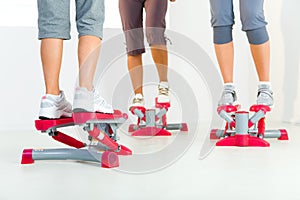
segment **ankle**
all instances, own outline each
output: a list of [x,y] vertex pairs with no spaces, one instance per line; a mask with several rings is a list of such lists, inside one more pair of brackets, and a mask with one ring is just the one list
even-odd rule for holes
[[224,83],[224,85],[223,90],[226,91],[235,91],[235,85],[232,83]]
[[49,93],[47,92],[45,96],[51,97],[57,100],[62,99],[64,95],[63,92],[64,91],[59,91],[57,95],[57,93],[52,94],[54,93]]
[[83,84],[78,86],[80,87],[78,88],[84,88],[91,92],[94,91],[94,86],[92,85],[87,85]]
[[144,97],[145,96],[141,93],[136,93],[134,96],[134,98],[143,99]]
[[60,96],[61,92],[61,90],[57,89],[52,90],[50,89],[46,89],[46,95]]
[[260,81],[258,85],[258,90],[271,90],[271,83],[270,82]]

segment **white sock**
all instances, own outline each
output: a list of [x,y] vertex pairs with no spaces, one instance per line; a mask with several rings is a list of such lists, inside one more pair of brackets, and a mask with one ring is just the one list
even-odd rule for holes
[[164,81],[163,81],[159,83],[159,85],[165,87],[169,87],[169,83]]
[[224,83],[224,89],[228,89],[235,90],[235,85],[232,83]]
[[270,87],[271,83],[270,81],[261,81],[260,80],[259,85],[269,85]]
[[271,82],[261,81],[260,81],[258,85],[259,90],[261,88],[271,88]]
[[136,93],[134,97],[136,98],[143,99],[144,97],[141,93],[137,93],[137,95]]
[[234,86],[234,84],[232,83],[224,83],[224,87],[226,85]]
[[60,100],[62,98],[62,94],[61,91],[59,95],[47,94],[45,95],[52,98],[56,100]]

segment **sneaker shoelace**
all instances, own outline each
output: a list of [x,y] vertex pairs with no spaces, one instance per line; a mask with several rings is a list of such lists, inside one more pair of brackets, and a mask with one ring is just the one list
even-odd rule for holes
[[95,98],[95,103],[99,104],[98,103],[102,106],[107,104],[106,103],[105,99],[103,99],[97,91],[94,92]]
[[134,98],[133,100],[133,104],[142,103],[143,99],[144,98]]
[[273,98],[273,92],[271,90],[265,89],[259,89],[258,92],[257,98],[258,96],[259,98],[260,94],[264,94],[269,96],[269,97]]
[[227,94],[231,94],[233,98],[234,103],[237,99],[236,94],[237,93],[233,90],[226,90],[224,91],[222,96],[225,96]]
[[169,94],[169,88],[165,87],[159,87],[159,95],[164,95],[168,96]]

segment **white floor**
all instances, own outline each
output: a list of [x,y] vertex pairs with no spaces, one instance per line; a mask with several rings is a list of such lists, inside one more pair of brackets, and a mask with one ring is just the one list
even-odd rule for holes
[[[284,127],[288,129],[290,136],[290,141],[281,142],[276,140],[270,140],[271,148],[215,148],[211,154],[204,160],[198,160],[202,142],[200,136],[182,158],[172,165],[155,173],[136,175],[101,168],[97,165],[68,161],[40,161],[32,165],[20,166],[21,151],[25,147],[54,147],[61,146],[46,136],[38,135],[36,131],[12,132],[0,133],[0,176],[1,180],[0,191],[0,200],[23,199],[37,200],[60,199],[105,199],[109,200],[120,199],[152,199],[215,199],[239,199],[300,199],[300,126],[285,124],[275,123],[271,126],[275,128]],[[121,163],[126,162],[126,158],[122,158]]]

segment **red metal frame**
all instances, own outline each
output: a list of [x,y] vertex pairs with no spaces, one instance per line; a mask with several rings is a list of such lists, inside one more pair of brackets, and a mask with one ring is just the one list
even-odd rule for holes
[[45,131],[52,127],[68,124],[74,123],[74,121],[72,117],[70,118],[64,118],[56,119],[52,119],[42,120],[44,119],[39,120],[35,120],[35,126],[37,130],[41,131]]
[[168,131],[162,128],[152,127],[146,127],[139,129],[133,132],[132,135],[133,136],[171,136],[172,134]]
[[34,160],[32,158],[32,153],[33,149],[24,149],[22,155],[21,165],[22,164],[33,164],[34,162]]
[[[87,112],[73,113],[73,116],[70,118],[50,119],[44,120],[43,119],[35,121],[35,126],[37,130],[45,132],[53,128],[55,129],[53,132],[52,138],[57,141],[67,145],[78,149],[82,148],[86,146],[86,144],[78,140],[59,131],[56,131],[57,128],[65,126],[71,126],[77,124],[84,124],[90,120],[110,120],[117,119],[121,118],[128,119],[128,115],[116,109],[113,114],[93,113]],[[118,155],[132,155],[132,151],[128,148],[122,145],[120,145],[112,139],[105,133],[101,132],[96,126],[94,129],[88,132],[90,136],[94,137],[96,139],[109,148],[109,150],[104,152],[102,158],[102,167],[109,168],[120,166],[119,165]],[[32,149],[26,149],[23,151],[21,164],[30,164],[35,162],[32,158]],[[112,129],[110,128],[108,133],[112,134]]]
[[73,113],[73,119],[76,124],[83,124],[90,120],[99,120],[97,119],[106,120],[122,118],[128,119],[128,115],[118,110],[115,110],[113,114],[96,113],[94,112],[85,112]]
[[278,140],[289,140],[288,134],[287,130],[283,129],[278,130],[281,132],[281,137],[278,138]]
[[106,151],[102,154],[101,163],[101,167],[106,168],[112,168],[119,167],[119,159],[117,154],[113,152]]
[[[251,134],[244,135],[236,133],[234,136],[229,136],[225,138],[219,140],[216,144],[216,146],[229,146],[250,147],[269,147],[270,145],[268,142],[261,138],[254,136],[249,135]],[[228,113],[243,113],[246,111],[238,111],[239,107],[240,106],[220,106],[217,110],[218,114],[222,111],[224,111]],[[266,113],[271,111],[271,108],[269,106],[261,105],[254,105],[250,107],[250,111],[252,112],[256,112],[263,111],[265,115]],[[266,128],[265,120],[265,116],[259,120],[257,124],[258,134],[264,136]],[[280,131],[281,133],[281,137],[277,139],[279,140],[288,140],[288,134],[286,130],[282,129]],[[217,129],[213,129],[210,134],[210,139],[219,139],[217,135]],[[227,133],[229,126],[233,127],[234,128],[235,127],[235,123],[230,125],[226,122],[225,128],[224,135]],[[249,120],[248,125],[250,129],[254,124]]]
[[235,134],[237,135],[227,137],[227,138],[222,139],[216,143],[216,146],[231,146],[248,147],[269,147],[270,145],[268,142],[260,138],[256,137],[252,137],[249,135],[241,135]]
[[59,131],[57,131],[55,136],[52,136],[53,139],[57,141],[72,147],[74,147],[78,149],[83,148],[87,145],[86,144],[74,138],[63,133]]
[[[144,115],[143,119],[139,118],[138,117],[137,123],[136,125],[132,124],[131,123],[128,129],[128,132],[133,133],[130,135],[135,136],[172,136],[171,132],[168,131],[164,128],[168,126],[167,122],[167,118],[166,114],[162,116],[161,121],[162,119],[162,127],[156,127],[158,126],[150,127],[140,127],[141,121],[146,121],[146,117],[145,115],[146,111],[152,110],[141,106],[136,106],[138,107],[131,107],[130,110],[133,115],[135,115],[134,111],[137,109],[141,111]],[[166,109],[167,112],[170,107],[172,105],[169,103],[159,103],[157,98],[155,98],[155,107],[161,109]],[[188,127],[186,123],[182,123],[180,131],[186,132],[188,131]],[[154,118],[156,122],[160,119],[157,117]],[[136,127],[138,127],[137,131]]]

